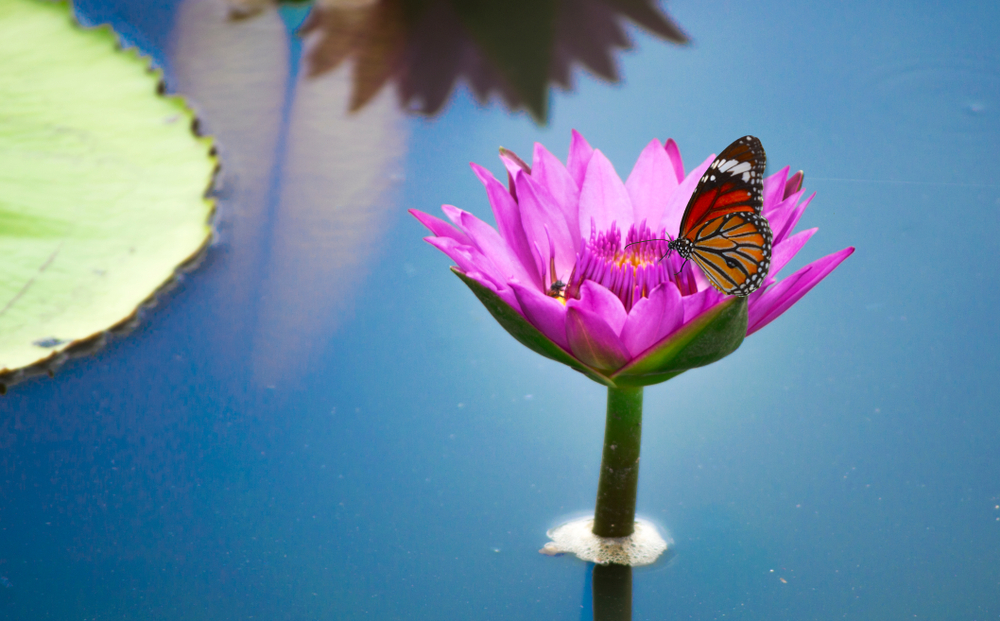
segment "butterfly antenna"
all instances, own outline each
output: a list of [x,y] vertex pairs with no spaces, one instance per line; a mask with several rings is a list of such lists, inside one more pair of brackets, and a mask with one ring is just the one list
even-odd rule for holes
[[657,241],[667,241],[669,242],[674,240],[668,239],[663,239],[658,238],[654,239],[643,240],[632,242],[626,245],[623,249],[623,251],[628,249],[630,246],[635,245],[642,243]]

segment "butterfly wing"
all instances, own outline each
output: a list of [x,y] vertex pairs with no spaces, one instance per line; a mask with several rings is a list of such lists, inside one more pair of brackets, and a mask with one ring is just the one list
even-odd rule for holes
[[749,212],[761,213],[763,200],[762,181],[767,157],[758,138],[746,135],[732,143],[716,158],[699,182],[681,220],[680,237],[687,237],[692,229],[708,220],[730,213]]
[[705,273],[716,288],[729,295],[747,296],[761,285],[769,270],[772,241],[772,234],[765,218],[760,214],[743,212],[730,214],[708,220],[692,231],[691,257]]
[[745,296],[759,287],[769,270],[772,236],[767,220],[761,215],[763,200],[763,175],[766,163],[766,155],[759,140],[752,136],[745,136],[732,143],[717,157],[701,179],[682,217],[679,236],[685,251],[704,271],[715,287],[727,294]]

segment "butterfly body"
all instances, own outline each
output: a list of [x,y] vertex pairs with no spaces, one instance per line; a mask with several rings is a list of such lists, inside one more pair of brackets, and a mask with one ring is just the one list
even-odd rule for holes
[[767,221],[761,213],[763,202],[763,172],[767,161],[761,142],[753,136],[746,136],[734,142],[718,156],[700,180],[681,220],[679,236],[668,244],[668,248],[677,252],[683,259],[695,261],[716,288],[729,295],[747,296],[762,284],[770,265],[772,235]]

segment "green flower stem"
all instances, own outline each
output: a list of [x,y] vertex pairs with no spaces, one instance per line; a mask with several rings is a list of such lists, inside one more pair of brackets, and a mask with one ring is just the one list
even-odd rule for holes
[[625,537],[633,534],[638,479],[641,435],[643,388],[609,388],[608,392],[606,426],[593,529],[594,534],[601,537]]
[[632,621],[632,566],[614,564],[602,565],[596,564],[593,568],[592,580],[593,602],[593,621]]

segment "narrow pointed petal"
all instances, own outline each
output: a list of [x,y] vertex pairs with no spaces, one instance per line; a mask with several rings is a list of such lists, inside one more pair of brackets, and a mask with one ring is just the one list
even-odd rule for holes
[[676,143],[673,139],[668,139],[664,145],[664,149],[670,159],[675,175],[676,180],[678,184],[685,178],[684,166],[679,149]]
[[801,197],[801,193],[796,193],[781,203],[781,207],[775,210],[775,213],[771,216],[765,214],[771,227],[773,236],[773,243],[777,244],[785,240],[790,234],[808,206],[815,194],[810,196],[800,204],[796,205],[796,201]]
[[536,269],[542,280],[542,285],[539,290],[545,289],[545,278],[547,271],[546,265],[547,265],[546,259],[548,254],[543,254],[537,241],[533,241],[531,244],[532,248],[532,254]]
[[596,232],[608,231],[615,222],[621,230],[627,230],[634,223],[634,211],[625,186],[609,161],[599,150],[595,150],[588,166],[580,196],[580,223],[583,228],[581,232],[584,239],[589,238],[591,234],[591,222],[595,222]]
[[468,245],[473,244],[466,234],[446,222],[434,216],[427,214],[416,209],[410,209],[409,212],[422,224],[436,236],[441,237],[447,237],[453,239],[461,244]]
[[524,161],[513,152],[503,147],[499,148],[501,160],[507,170],[508,176],[508,190],[512,197],[520,204],[520,200],[515,187],[514,177],[516,173],[521,172],[531,174],[531,167],[527,165]]
[[617,335],[601,316],[579,307],[568,307],[566,318],[567,335],[571,351],[576,358],[588,365],[605,372],[611,372],[624,366],[630,358],[629,352]]
[[505,165],[509,173],[513,174],[516,170],[520,170],[530,175],[532,171],[531,167],[512,151],[503,147],[500,147],[499,151],[501,159]]
[[634,210],[634,218],[637,223],[646,222],[655,232],[662,221],[668,200],[678,186],[671,161],[663,147],[658,140],[654,139],[643,150],[625,184]]
[[570,348],[566,333],[566,307],[557,300],[533,289],[513,282],[511,288],[516,296],[521,309],[526,319],[545,336],[568,352]]
[[530,275],[528,281],[542,287],[541,278],[537,271],[533,257],[532,251],[522,226],[519,209],[517,204],[504,186],[497,181],[489,171],[475,164],[471,164],[474,172],[486,188],[488,197],[497,225],[500,234],[513,251],[516,258]]
[[764,178],[763,183],[763,198],[765,204],[777,204],[784,200],[786,181],[791,167],[786,166],[776,173]]
[[664,217],[662,224],[668,235],[677,236],[683,214],[701,178],[715,159],[714,153],[706,159],[703,163],[690,172],[680,184],[672,196],[665,210]]
[[818,260],[804,267],[766,291],[749,310],[750,315],[747,336],[761,329],[786,311],[855,251],[854,247],[849,247]]
[[569,231],[575,233],[573,237],[573,253],[579,252],[582,238],[580,235],[578,203],[579,199],[579,188],[564,165],[553,155],[540,144],[536,142],[533,155],[533,166],[531,176],[541,185],[547,188],[561,211]]
[[571,142],[567,160],[567,167],[568,171],[578,188],[582,188],[585,174],[594,150],[584,138],[575,130],[573,130]]
[[520,261],[507,243],[496,230],[470,213],[462,211],[461,216],[462,228],[482,254],[490,258],[506,277],[506,281],[515,280],[525,283],[532,283],[534,274]]
[[770,268],[768,274],[769,277],[776,277],[780,271],[797,253],[812,236],[817,232],[818,228],[814,228],[801,231],[777,244],[773,248]]
[[507,279],[506,275],[489,258],[482,255],[475,247],[463,245],[450,238],[444,237],[427,237],[423,240],[438,249],[455,262],[460,271],[467,274],[475,272],[481,274],[492,283],[493,288],[497,290],[505,286]]
[[620,334],[628,317],[627,313],[620,299],[613,293],[603,286],[588,280],[580,288],[580,299],[570,299],[567,303],[567,308],[576,307],[598,315],[604,318],[616,335]]
[[786,199],[794,193],[801,191],[802,185],[804,181],[804,172],[800,170],[790,177],[789,177],[785,185],[785,190],[782,198]]
[[465,279],[471,279],[494,294],[503,303],[510,307],[511,310],[522,316],[523,312],[520,308],[519,303],[512,289],[498,285],[486,275],[480,272],[473,271],[461,273],[453,267],[452,271],[459,275]]
[[461,228],[461,215],[464,211],[452,205],[444,204],[442,206],[442,210],[455,227]]
[[[554,199],[545,187],[539,184],[530,176],[518,170],[513,177],[518,192],[522,224],[527,237],[538,242],[540,253],[547,267],[550,251],[554,250],[557,276],[567,278],[574,264],[576,255],[573,239],[579,237],[577,233],[571,231]],[[549,247],[550,236],[554,248]],[[549,281],[555,280],[551,276]]]
[[647,298],[643,298],[633,307],[621,332],[621,339],[634,358],[681,326],[683,322],[683,306],[679,292],[673,283],[667,282],[656,287]]

